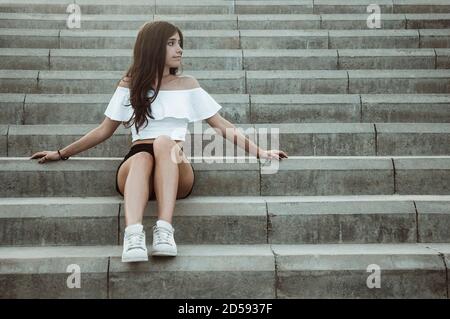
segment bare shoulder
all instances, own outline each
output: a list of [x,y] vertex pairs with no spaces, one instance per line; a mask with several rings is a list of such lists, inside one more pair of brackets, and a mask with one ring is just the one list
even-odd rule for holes
[[127,88],[129,88],[130,83],[131,79],[129,77],[125,77],[123,78],[122,78],[119,84],[119,86]]
[[196,78],[190,75],[184,75],[180,77],[180,86],[184,88],[182,89],[192,89],[200,87],[200,85]]

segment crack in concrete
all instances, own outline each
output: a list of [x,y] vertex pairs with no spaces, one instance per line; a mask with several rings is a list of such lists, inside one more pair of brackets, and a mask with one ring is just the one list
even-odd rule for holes
[[39,69],[37,76],[36,81],[37,79],[36,86],[36,90],[38,94],[39,92],[39,86],[40,82],[39,84],[40,80],[40,72],[41,72]]
[[396,194],[397,192],[397,187],[396,182],[397,184],[396,177],[396,170],[394,160],[392,157],[391,160],[393,168],[393,178],[394,188],[394,192],[392,193]]
[[27,96],[27,94],[25,94],[24,97],[22,105],[21,123],[23,126],[25,123],[25,108]]
[[242,50],[243,50],[241,42],[241,30],[238,29],[237,32],[238,30],[238,48]]
[[438,60],[437,62],[438,58],[438,55],[436,49],[437,48],[433,48],[434,54],[435,54],[434,59],[434,63],[435,69],[438,69]]
[[336,50],[337,58],[336,64],[337,70],[341,70],[340,58],[339,51],[340,50]]
[[271,226],[271,222],[268,210],[268,205],[267,201],[265,201],[266,213],[266,243],[270,244],[271,243],[270,238],[271,231],[272,227]]
[[110,279],[110,262],[111,258],[109,255],[108,259],[107,268],[107,299],[110,299],[110,289],[109,285]]
[[330,31],[327,31],[327,49],[331,49],[330,46]]
[[61,49],[61,30],[59,30],[58,33],[58,48]]
[[449,280],[448,271],[449,273],[447,262],[446,264],[446,259],[445,254],[441,253],[439,253],[443,261],[445,267],[446,285],[446,295],[447,299],[450,299],[449,290]]
[[374,144],[375,148],[375,156],[379,155],[378,154],[378,135],[377,130],[376,123],[373,123],[375,136],[375,144],[374,142],[375,146]]
[[417,30],[418,36],[418,48],[422,48],[421,45],[421,35],[420,30],[421,29]]
[[450,298],[448,288],[448,268],[447,263],[445,259],[445,255],[444,254],[440,252],[439,255],[442,259],[443,264],[444,262],[445,270],[445,290],[447,295],[447,299],[449,299]]
[[363,117],[363,107],[362,96],[363,95],[359,94],[359,101],[360,99],[359,109],[360,113],[359,111],[360,117],[360,123],[362,123]]
[[267,219],[266,228],[266,232],[267,240],[266,240],[273,255],[274,259],[274,291],[275,299],[278,299],[277,290],[279,286],[278,269],[277,260],[277,256],[272,247],[272,245],[269,234],[271,234],[272,227],[270,219],[267,200],[263,200],[265,201],[266,211],[266,221]]
[[313,151],[313,156],[317,156],[316,153],[316,146],[317,148],[316,142],[315,135],[316,134],[312,133],[312,137]]
[[323,30],[323,17],[321,13],[319,16],[319,30]]
[[278,299],[278,287],[280,286],[280,282],[278,274],[278,268],[277,255],[274,251],[271,243],[269,246],[272,252],[274,259],[274,281],[274,289],[275,299]]
[[445,268],[445,282],[446,298],[448,299],[450,298],[449,291],[449,280],[448,271],[449,273],[448,267],[445,256],[446,255],[437,249],[432,247],[431,247],[428,245],[425,244],[422,246],[433,251],[435,251],[442,260]]
[[346,93],[349,94],[350,90],[350,83],[349,74],[348,70],[346,71],[347,77],[347,82]]
[[6,140],[6,157],[9,157],[9,135],[10,125],[7,125]]
[[417,202],[413,201],[414,206],[416,215],[416,242],[419,243],[420,243],[419,227],[418,212],[417,208],[416,203]]

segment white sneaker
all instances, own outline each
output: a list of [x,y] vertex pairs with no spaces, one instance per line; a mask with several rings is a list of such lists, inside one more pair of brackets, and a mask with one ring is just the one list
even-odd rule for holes
[[148,261],[148,254],[146,246],[146,239],[142,224],[134,224],[126,227],[124,237],[124,241],[122,257],[122,262],[129,262]]
[[174,234],[174,229],[171,224],[163,220],[158,220],[155,226],[153,226],[153,236],[152,255],[157,256],[177,256],[177,249],[173,234]]

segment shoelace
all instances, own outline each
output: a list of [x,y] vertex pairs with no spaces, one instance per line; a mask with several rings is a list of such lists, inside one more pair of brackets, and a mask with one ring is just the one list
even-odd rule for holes
[[127,244],[128,248],[127,251],[132,249],[139,248],[143,250],[146,250],[142,247],[145,247],[144,237],[144,233],[142,232],[140,233],[135,233],[127,234],[126,239]]
[[167,244],[172,245],[172,242],[170,241],[172,234],[173,234],[171,230],[167,229],[162,227],[154,226],[154,232],[155,236],[156,244]]

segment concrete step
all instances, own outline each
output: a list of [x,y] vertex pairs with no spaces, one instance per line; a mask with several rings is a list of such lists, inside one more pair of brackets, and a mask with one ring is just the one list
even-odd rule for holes
[[[450,4],[445,0],[431,0],[427,1],[423,0],[380,0],[375,3],[380,7],[382,13],[446,13],[450,12]],[[367,0],[353,0],[344,2],[336,0],[314,0],[314,13],[366,13],[368,5],[373,4],[373,1]]]
[[[288,154],[294,156],[385,156],[394,155],[401,156],[450,155],[450,123],[284,123],[280,124],[267,123],[263,124],[240,124],[236,126],[253,141],[260,145],[266,144],[265,148],[280,148]],[[11,157],[27,156],[41,148],[52,149],[58,149],[63,144],[68,145],[94,129],[98,125],[88,125],[64,124],[50,125],[10,125],[1,131],[8,132],[1,137],[5,142],[0,149],[0,155]],[[188,132],[184,146],[184,150],[188,156],[234,156],[238,154],[245,155],[245,151],[239,148],[213,131],[207,123],[193,123],[188,125]],[[129,147],[130,131],[121,126],[110,139],[86,151],[74,156],[81,157],[122,157],[122,150]],[[210,141],[215,140],[214,144]]]
[[[186,74],[194,76],[209,93],[234,94],[339,94],[391,94],[406,93],[410,94],[421,93],[450,93],[450,69],[428,70],[415,69],[411,70],[282,70],[260,71],[190,71]],[[119,79],[123,76],[123,71],[66,71],[8,70],[2,69],[0,73],[0,93],[33,93],[56,94],[104,94],[113,92]]]
[[[291,14],[234,14],[216,15],[212,14],[202,15],[143,15],[107,14],[95,15],[83,14],[80,26],[84,29],[117,30],[132,30],[139,29],[145,22],[164,20],[175,24],[183,30],[220,30],[287,29],[367,29],[367,13],[361,14]],[[66,29],[68,14],[16,13],[0,13],[0,27],[5,28],[44,29]],[[450,23],[450,14],[446,13],[400,14],[383,14],[381,22],[381,29],[392,29],[447,28]]]
[[445,95],[435,94],[437,95],[417,94],[419,95],[409,94],[405,95],[399,94],[361,94],[361,122],[367,122],[369,121],[382,123],[385,122],[401,122],[405,123],[412,122],[412,123],[419,122],[438,123],[449,122],[450,109],[446,100]]
[[403,12],[406,13],[450,13],[450,3],[446,0],[431,0],[427,1],[419,0],[393,0],[393,13]]
[[[450,145],[450,137],[447,133],[441,134],[450,128],[447,124],[441,123],[378,123],[374,125],[376,132],[376,155],[424,155],[428,154],[439,155],[447,155],[447,150],[442,146],[446,144]],[[420,147],[415,147],[416,143],[425,144],[429,145]]]
[[[15,247],[0,247],[0,271],[2,282],[1,298],[194,298],[447,298],[448,282],[446,278],[450,252],[449,244],[368,244],[282,245],[179,245],[177,258],[150,257],[148,262],[121,263],[121,246]],[[81,288],[73,289],[79,283]]]
[[[0,124],[91,124],[100,123],[105,118],[104,111],[111,98],[112,94],[30,94],[18,94],[2,93],[0,96],[0,108],[4,111],[0,113]],[[223,108],[218,112],[234,123],[250,123],[250,98],[248,94],[210,94]],[[61,110],[61,112],[54,110]]]
[[[431,29],[448,28],[450,15],[447,13],[433,13],[403,14],[399,13],[395,14],[384,13],[381,17],[380,26],[381,29]],[[321,24],[320,22],[320,28],[315,27],[310,29],[346,30],[351,29],[368,29],[368,13],[358,14],[337,14],[334,13],[330,14],[320,14]],[[241,21],[239,27],[242,31]],[[15,24],[18,25],[27,25],[25,24]],[[296,29],[293,26],[292,29]]]
[[[438,59],[436,51],[432,49],[350,49],[338,49],[338,69],[391,69],[427,69],[440,68],[445,69],[447,65],[446,63],[437,63]],[[439,59],[447,59],[447,53],[450,58],[450,50],[444,49],[439,52]],[[433,62],[431,57],[433,54],[430,50],[434,51],[435,55],[435,61]]]
[[[0,245],[57,245],[122,245],[125,226],[125,207],[122,198],[117,197],[87,198],[62,197],[46,198],[27,198],[25,203],[22,199],[16,198],[0,199],[0,227],[3,231],[0,237]],[[230,197],[235,203],[231,203],[229,197],[194,197],[176,201],[175,213],[180,216],[174,217],[173,223],[176,228],[176,240],[178,244],[262,244],[267,243],[267,218],[265,201],[259,197]],[[146,208],[143,222],[146,229],[147,244],[151,245],[153,241],[152,234],[152,227],[155,223],[157,218],[157,206],[155,201],[151,201]]]
[[[378,196],[366,196],[229,196],[196,196],[177,201],[174,212],[173,224],[176,230],[175,239],[178,244],[266,244],[379,243],[450,242],[450,196],[435,196],[394,195]],[[119,245],[123,244],[125,209],[122,197],[58,197],[36,198],[0,198],[0,246],[9,246]],[[152,245],[152,228],[157,218],[157,207],[155,201],[150,201],[144,213],[143,224],[146,230],[147,244]]]
[[428,28],[433,29],[444,28],[448,28],[450,24],[448,20],[448,13],[438,14],[417,14],[409,13],[405,15],[406,19],[406,29],[426,29]]
[[[448,70],[359,70],[337,71],[333,70],[327,71],[318,70],[298,71],[246,71],[247,85],[247,92],[254,94],[283,94],[302,93],[306,94],[319,93],[328,94],[332,93],[337,94],[349,93],[353,94],[366,93],[376,94],[381,93],[389,94],[392,93],[445,93],[449,91],[449,75]],[[283,77],[288,81],[284,81]]]
[[264,197],[267,203],[267,210],[269,230],[268,235],[268,242],[274,244],[313,244],[336,243],[381,243],[432,242],[449,243],[450,203],[447,196],[438,196],[390,195],[388,196],[334,196],[276,197],[272,196]]
[[450,123],[450,95],[442,94],[289,94],[261,95],[251,94],[250,99],[250,123],[321,123],[325,122],[330,123],[336,122],[343,123],[349,122],[376,123],[416,123],[420,122],[435,123]]
[[[193,195],[249,196],[262,195],[266,196],[293,195],[355,195],[428,194],[445,195],[450,194],[450,156],[408,156],[403,157],[391,156],[290,156],[282,161],[262,162],[253,157],[189,157],[195,172]],[[3,181],[0,187],[0,197],[62,196],[108,196],[116,194],[115,185],[115,175],[119,164],[129,149],[123,149],[123,156],[116,158],[96,158],[76,157],[63,161],[40,164],[28,157],[0,157],[0,175]],[[33,153],[42,149],[38,147]]]
[[[184,50],[201,49],[324,49],[330,48],[334,49],[397,48],[449,48],[450,29],[428,29],[392,30],[375,29],[371,30],[187,30],[182,32],[185,37]],[[135,41],[137,30],[92,30],[70,29],[66,30],[48,29],[33,29],[1,28],[0,33],[0,47],[16,48],[85,49],[132,49]],[[208,37],[208,41],[203,40]]]
[[[450,123],[450,94],[297,94],[277,95],[221,94],[210,95],[224,108],[218,112],[234,124],[256,123],[378,123]],[[8,125],[79,124],[99,124],[104,118],[104,111],[112,94],[22,94],[0,93],[0,124]]]
[[372,94],[391,93],[444,93],[450,91],[450,77],[448,77],[448,70],[361,70],[348,70],[349,84],[348,93],[368,93]]
[[[233,30],[238,29],[238,17],[246,17],[246,15],[226,14],[206,14],[172,15],[132,14],[118,14],[83,14],[80,27],[84,29],[123,30],[136,30],[144,24],[148,22],[161,20],[170,22],[175,24],[183,30]],[[48,29],[67,29],[67,14],[37,13],[0,13],[0,25],[5,28],[25,28]],[[320,16],[314,15],[292,15],[297,17],[304,17],[309,20],[302,23],[302,21],[295,22],[291,21],[291,26],[313,26],[312,21],[319,21],[313,25],[320,27]],[[254,24],[263,26],[264,22],[261,15],[257,15],[258,18]],[[282,22],[287,22],[288,20],[283,20],[276,26],[282,28]],[[400,19],[403,15],[391,15]],[[286,19],[289,19],[290,15],[286,15]],[[280,15],[272,15],[276,17]]]
[[[370,0],[354,0],[343,3],[339,0],[315,0],[285,1],[235,1],[199,0],[188,2],[180,0],[134,0],[130,1],[112,0],[77,0],[82,13],[87,14],[189,14],[283,14],[292,13],[296,14],[315,13],[366,13],[368,5],[374,3]],[[450,6],[447,0],[378,0],[378,4],[382,13],[450,13]],[[71,0],[41,0],[37,1],[25,0],[0,0],[0,12],[57,13],[64,14]]]
[[[450,13],[450,5],[447,0],[380,0],[375,3],[380,7],[382,13]],[[338,0],[314,0],[314,13],[367,13],[367,7],[375,2],[369,0],[355,0],[343,2]]]
[[450,28],[448,29],[433,29],[433,32],[428,32],[432,29],[419,29],[420,39],[420,47],[423,48],[431,48],[429,47],[438,48],[450,48],[450,41],[448,36],[450,33]]
[[434,29],[384,30],[377,29],[373,30],[329,30],[329,44],[328,48],[346,49],[367,48],[449,48],[450,29]]
[[[189,3],[179,0],[133,0],[129,1],[115,0],[100,0],[96,1],[86,0],[77,0],[76,3],[78,4],[82,14],[156,14],[226,14],[235,13],[234,8],[233,1],[211,0],[196,0]],[[14,1],[6,0],[0,1],[0,10],[3,12],[17,12],[40,13],[65,13],[69,4],[75,2],[70,0],[41,0],[37,1],[23,0]]]
[[441,49],[437,48],[436,50],[435,48],[436,56],[437,54],[436,68],[443,68],[450,69],[450,54],[449,56],[450,49]]
[[277,298],[375,298],[379,299],[388,298],[448,298],[447,263],[449,259],[449,244],[408,244],[388,245],[366,244],[364,245],[272,245],[272,250],[275,255],[277,270]]
[[263,139],[262,132],[267,128],[269,138],[278,140],[280,147],[290,155],[307,156],[363,156],[378,155],[382,156],[391,155],[403,156],[412,155],[450,155],[450,124],[446,123],[318,123],[288,123],[278,124],[267,123],[254,125],[258,140]]
[[[308,70],[363,69],[423,69],[450,68],[450,49],[441,49],[437,50],[424,48],[426,49],[316,49],[256,50],[251,49],[239,50],[192,50],[183,55],[183,69],[187,71],[196,70],[210,71],[215,70]],[[54,70],[90,70],[113,71],[125,70],[132,62],[132,51],[124,49],[52,49],[0,48],[0,69]]]
[[[0,298],[19,298],[27,296],[34,296],[44,298],[51,295],[55,298],[135,298],[188,298],[234,298],[274,298],[274,257],[268,245],[179,245],[177,258],[157,257],[150,257],[148,262],[132,263],[121,263],[122,246],[100,246],[82,247],[78,246],[58,247],[27,247],[19,248],[14,252],[9,248],[0,248],[0,272],[4,289],[0,293]],[[66,281],[70,274],[66,272],[70,264],[81,272],[81,287],[77,289],[67,289]],[[34,284],[30,282],[31,277],[35,278]],[[51,284],[54,288],[48,289]]]
[[429,48],[431,47],[436,48],[450,48],[450,37],[447,36],[450,34],[450,28],[445,29],[419,29],[420,39],[420,48]]

